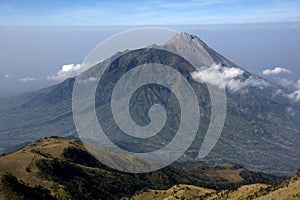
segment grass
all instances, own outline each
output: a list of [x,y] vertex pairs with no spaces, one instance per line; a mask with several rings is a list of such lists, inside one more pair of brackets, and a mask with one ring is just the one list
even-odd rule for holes
[[[207,166],[200,163],[195,163],[186,167],[175,167],[169,166],[154,172],[139,174],[124,173],[106,166],[101,163],[88,152],[80,141],[76,140],[69,140],[57,137],[52,137],[39,140],[15,152],[0,157],[0,180],[7,174],[9,174],[16,178],[22,189],[24,185],[35,191],[37,186],[50,191],[51,196],[61,199],[69,197],[73,199],[89,199],[93,198],[100,199],[119,199],[122,197],[129,197],[140,191],[145,191],[158,190],[156,195],[158,195],[160,190],[165,190],[176,185],[195,185],[195,187],[190,187],[183,190],[179,187],[175,187],[177,197],[183,194],[187,197],[192,196],[194,190],[199,186],[208,189],[199,190],[198,192],[209,190],[209,191],[234,188],[248,182],[240,175],[240,171],[247,172],[249,171],[232,164],[228,164],[220,166],[212,167]],[[126,159],[138,162],[136,159],[127,155],[114,153],[117,159]],[[110,153],[103,149],[101,152],[104,158],[110,158]],[[260,177],[259,173],[254,173],[249,173],[250,178],[256,176]],[[6,190],[1,190],[0,195],[7,195]],[[275,180],[273,176],[269,176],[269,180]],[[0,186],[8,186],[2,183]]]
[[254,199],[259,200],[274,200],[278,199],[283,200],[296,200],[300,199],[300,174],[299,171],[296,175],[292,176],[288,179],[279,183],[270,185],[268,184],[256,184],[244,185],[237,188],[233,188],[231,189],[218,191],[201,187],[194,186],[190,185],[186,185],[182,184],[176,185],[166,190],[152,190],[142,191],[137,193],[132,197],[127,199],[137,200],[164,199],[182,199],[191,200],[196,199],[219,200],[224,200],[222,199],[231,200],[250,200]]
[[139,200],[149,200],[158,199],[156,200],[163,199],[200,199],[205,197],[216,192],[215,190],[209,189],[204,188],[191,185],[182,184],[178,184],[166,190],[149,190],[144,192],[140,192],[136,194],[130,198],[124,198],[124,200],[126,199]]

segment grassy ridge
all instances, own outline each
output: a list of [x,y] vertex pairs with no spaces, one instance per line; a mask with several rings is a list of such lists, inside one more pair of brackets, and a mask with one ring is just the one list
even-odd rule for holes
[[[219,190],[229,188],[233,188],[246,183],[254,182],[279,181],[278,177],[260,173],[253,173],[237,165],[229,164],[211,167],[198,163],[185,167],[172,167],[170,166],[154,172],[139,174],[133,174],[121,172],[110,168],[102,164],[86,151],[82,143],[76,140],[68,140],[56,137],[37,141],[13,153],[5,155],[0,157],[0,163],[1,189],[0,194],[4,197],[8,197],[13,195],[23,197],[20,199],[26,199],[29,195],[38,193],[47,199],[50,196],[59,199],[69,198],[76,199],[119,199],[125,196],[130,197],[139,191],[167,189],[177,184],[186,184]],[[246,178],[240,174],[243,172],[248,173],[251,178]],[[10,190],[4,189],[9,187]]]
[[123,199],[139,200],[166,199],[172,199],[193,200],[197,199],[218,200],[224,200],[222,199],[231,200],[251,199],[262,200],[274,200],[278,199],[283,200],[296,200],[300,199],[300,171],[298,173],[281,182],[277,183],[269,184],[255,184],[245,185],[235,188],[224,190],[219,191],[191,185],[179,184],[172,187],[166,190],[150,190],[137,192],[136,194],[129,198],[125,197]]

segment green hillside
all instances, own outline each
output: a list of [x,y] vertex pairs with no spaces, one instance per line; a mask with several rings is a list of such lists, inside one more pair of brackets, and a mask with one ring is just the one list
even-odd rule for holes
[[214,167],[209,167],[203,164],[196,163],[187,167],[167,167],[155,172],[140,174],[134,174],[119,172],[99,163],[95,158],[88,153],[80,141],[76,140],[69,140],[57,137],[53,137],[37,141],[15,152],[0,157],[0,199],[119,199],[126,196],[129,197],[140,191],[145,191],[150,189],[159,190],[166,189],[178,184],[188,184],[218,190],[232,188],[248,183],[267,182],[280,180],[280,178],[262,173],[251,172],[243,168],[238,165],[226,164]]

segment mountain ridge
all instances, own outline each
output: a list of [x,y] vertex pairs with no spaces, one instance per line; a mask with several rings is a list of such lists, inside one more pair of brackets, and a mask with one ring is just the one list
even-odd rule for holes
[[[196,163],[187,167],[180,168],[174,167],[167,167],[158,171],[140,174],[133,174],[121,172],[110,168],[102,164],[98,161],[88,152],[80,141],[76,140],[69,140],[58,137],[51,137],[38,140],[15,152],[0,157],[0,196],[2,199],[13,198],[17,196],[21,199],[33,199],[36,195],[36,199],[62,199],[66,198],[79,199],[94,199],[98,198],[105,199],[120,199],[121,197],[134,195],[135,192],[151,189],[164,189],[180,183],[185,184],[194,184],[200,186],[218,189],[232,188],[247,183],[278,181],[282,179],[268,174],[251,172],[237,165],[231,164],[226,164],[218,166],[210,167],[200,163]],[[250,173],[249,178],[241,175],[243,173]]]
[[126,199],[138,200],[141,199],[145,200],[156,199],[184,199],[188,200],[199,199],[217,200],[226,199],[228,200],[245,199],[274,200],[274,199],[289,200],[296,200],[300,198],[300,193],[299,189],[300,181],[299,170],[295,175],[291,176],[282,182],[270,184],[256,184],[244,185],[237,188],[226,190],[218,191],[206,188],[183,184],[179,184],[172,187],[166,190],[150,190],[137,192],[135,195],[129,198],[123,198]]

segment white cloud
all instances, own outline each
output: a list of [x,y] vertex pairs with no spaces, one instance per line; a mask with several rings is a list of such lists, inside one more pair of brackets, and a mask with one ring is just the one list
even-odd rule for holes
[[300,101],[300,89],[297,90],[292,93],[287,95],[288,98],[292,100],[297,102]]
[[[55,74],[57,75],[51,75],[44,77],[37,77],[39,78],[28,76],[21,78],[17,79],[22,82],[26,82],[40,80],[45,80],[45,79],[53,81],[62,81],[68,78],[76,76],[78,71],[81,69],[82,65],[78,64],[66,64],[68,65],[63,65],[60,70]],[[88,79],[85,81],[88,82],[95,81],[93,77],[92,77]]]
[[297,110],[296,112],[292,107],[287,107],[287,109],[286,110],[288,114],[289,114],[293,117],[297,114]]
[[20,78],[19,81],[24,82],[32,81],[39,80],[37,78],[26,76],[28,77]]
[[223,70],[223,74],[222,72],[223,78],[227,79],[231,79],[239,76],[243,74],[245,72],[239,68],[226,68],[226,66]]
[[224,86],[223,82],[219,75],[219,69],[220,67],[221,66],[213,64],[210,68],[200,68],[198,71],[194,72],[191,74],[194,80],[201,82],[205,82],[219,87],[221,88],[225,87]]
[[228,88],[235,92],[245,87],[251,86],[253,87],[257,87],[261,89],[265,87],[269,86],[269,83],[261,79],[251,76],[245,80],[244,81],[239,79],[235,80],[234,79],[230,80],[227,84]]
[[284,87],[290,87],[295,85],[294,81],[286,79],[287,78],[278,78],[276,79],[275,79],[277,83]]
[[58,71],[56,75],[47,76],[47,79],[50,80],[61,81],[66,79],[72,77],[76,76],[78,71],[80,70],[81,66],[80,64],[66,64],[68,65],[63,65],[59,71]]
[[82,83],[93,82],[97,81],[97,78],[95,77],[91,77],[87,79],[86,79],[79,80],[81,79],[77,80]]
[[239,78],[244,72],[242,69],[238,68],[220,67],[220,65],[215,65],[215,64],[208,68],[203,68],[191,74],[192,76],[196,81],[203,82],[217,86],[220,88],[226,87],[232,91],[234,92],[248,86],[259,87],[269,86],[269,83],[261,79],[256,78],[252,76],[251,76],[245,80],[243,80]]
[[283,73],[291,74],[293,72],[285,68],[281,67],[276,67],[273,69],[267,69],[262,71],[262,74],[265,75],[274,75],[278,74]]
[[288,98],[292,100],[297,102],[300,101],[300,80],[299,78],[295,86],[295,88],[296,88],[294,92],[286,95]]
[[5,74],[4,77],[6,79],[8,79],[10,77],[9,74]]

